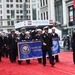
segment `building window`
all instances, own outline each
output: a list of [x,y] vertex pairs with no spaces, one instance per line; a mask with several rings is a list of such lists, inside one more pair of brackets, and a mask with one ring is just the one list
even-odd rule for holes
[[41,8],[42,6],[42,0],[40,0]]
[[7,4],[7,8],[9,8],[9,4]]
[[10,13],[10,10],[7,10],[7,13]]
[[10,19],[10,16],[8,14],[7,19]]
[[19,13],[19,10],[16,10],[16,13]]
[[28,19],[29,21],[31,18],[29,14]]
[[41,20],[43,20],[43,17],[41,12]]
[[23,20],[23,16],[19,16],[21,17],[19,18]]
[[27,0],[24,1],[27,2]]
[[48,5],[48,0],[46,0],[46,5]]
[[2,8],[2,5],[0,5],[0,8]]
[[45,19],[45,11],[44,13],[44,21]]
[[6,0],[6,2],[9,2],[9,0]]
[[7,25],[10,26],[10,21],[7,21]]
[[0,14],[2,14],[2,10],[0,10]]
[[32,12],[33,20],[36,20],[36,4],[33,4],[32,7]]
[[13,2],[13,0],[10,0],[10,2]]
[[23,12],[23,10],[20,10],[21,15]]
[[16,2],[20,2],[17,0],[16,0]]
[[32,0],[32,2],[36,2],[36,0]]
[[22,0],[19,1],[22,2]]
[[16,16],[17,19],[19,19],[19,16]]
[[22,8],[22,4],[20,4],[20,8]]
[[16,4],[16,8],[19,8],[19,4]]
[[61,22],[59,23],[63,24],[63,19],[62,15],[63,17],[62,8],[62,4],[57,4],[59,5],[55,5],[55,17],[56,19],[54,20]]
[[14,18],[15,16],[15,11],[13,10],[11,10],[11,18]]
[[46,17],[48,21],[48,11],[46,11]]
[[2,19],[2,16],[0,16],[0,19]]
[[43,0],[43,6],[45,6],[45,0]]
[[13,4],[10,4],[10,7],[13,8]]
[[[0,26],[3,26],[3,22],[1,20],[0,22]],[[0,30],[1,32],[1,28]]]
[[14,25],[14,21],[11,21],[11,25]]
[[30,14],[30,9],[29,12]]

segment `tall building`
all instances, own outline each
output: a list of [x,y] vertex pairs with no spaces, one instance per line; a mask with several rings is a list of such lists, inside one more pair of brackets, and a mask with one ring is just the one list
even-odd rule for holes
[[[72,35],[72,33],[75,27],[74,16],[75,13],[73,7],[73,0],[62,0],[62,4],[63,8],[62,6],[63,12],[63,31],[64,31],[68,32],[67,33],[67,34]],[[64,32],[65,34],[66,36],[66,33]]]
[[51,21],[55,22],[55,13],[54,0],[39,0],[40,2],[40,19],[43,20],[53,20]]
[[10,30],[15,28],[14,25],[16,23],[20,22],[24,20],[39,20],[39,0],[0,0],[0,31],[5,31],[3,32],[7,31],[11,31]]

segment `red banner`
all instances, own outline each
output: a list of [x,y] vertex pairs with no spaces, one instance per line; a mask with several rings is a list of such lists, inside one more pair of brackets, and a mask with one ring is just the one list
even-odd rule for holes
[[73,4],[74,3],[73,5],[75,9],[75,0],[74,0]]

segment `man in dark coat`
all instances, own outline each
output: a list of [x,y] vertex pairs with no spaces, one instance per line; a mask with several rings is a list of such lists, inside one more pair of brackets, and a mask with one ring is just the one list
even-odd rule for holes
[[6,58],[8,58],[9,54],[9,45],[8,41],[9,43],[9,38],[8,33],[6,33],[5,38],[4,42],[5,40],[5,48]]
[[0,34],[0,63],[2,60],[1,59],[2,55],[2,51],[3,43],[1,32]]
[[35,36],[37,33],[38,26],[35,26],[34,29],[31,34],[33,41],[35,37]]
[[43,66],[46,66],[46,52],[48,52],[49,57],[49,61],[52,66],[54,66],[55,63],[54,62],[52,56],[52,45],[53,47],[52,41],[52,37],[50,33],[48,33],[48,28],[49,30],[48,26],[47,26],[43,28],[45,32],[41,35],[42,47],[43,59]]
[[10,51],[9,53],[10,57],[10,61],[13,62],[11,63],[16,62],[16,56],[17,52],[16,47],[16,37],[15,32],[16,31],[12,30],[10,35],[9,36],[9,45]]
[[[21,28],[21,32],[20,36],[22,41],[26,41],[26,29],[25,28]],[[30,64],[30,60],[26,60],[27,63]],[[19,62],[20,65],[21,63],[21,61],[17,61]]]
[[[37,29],[37,33],[34,37],[34,40],[37,41],[41,41],[40,37],[41,39],[42,30],[41,29]],[[42,63],[42,59],[40,58],[38,58],[38,62],[41,63]]]
[[73,55],[73,61],[75,65],[75,32],[73,32],[72,39],[72,43]]

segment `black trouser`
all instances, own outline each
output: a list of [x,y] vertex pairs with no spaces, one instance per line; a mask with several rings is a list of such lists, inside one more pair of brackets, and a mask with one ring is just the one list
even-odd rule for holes
[[37,59],[40,64],[42,62],[42,58],[39,58]]
[[27,63],[30,64],[30,60],[26,60]]
[[16,56],[17,52],[16,54],[17,51],[15,47],[16,46],[12,46],[11,45],[9,54],[10,56],[10,60],[11,62],[15,62],[16,60]]
[[75,50],[73,53],[73,61],[75,65]]
[[1,49],[0,52],[0,60],[1,62],[2,53]]
[[8,58],[9,54],[9,50],[7,48],[6,50],[6,58]]
[[52,56],[53,58],[53,62],[55,58],[56,62],[59,62],[59,56],[57,55],[54,56],[56,57]]
[[47,49],[48,48],[44,48],[43,50],[42,48],[43,56],[43,65],[46,65],[46,52],[48,52],[49,58],[49,60],[50,64],[54,64],[54,62],[52,56],[52,52],[51,48]]

